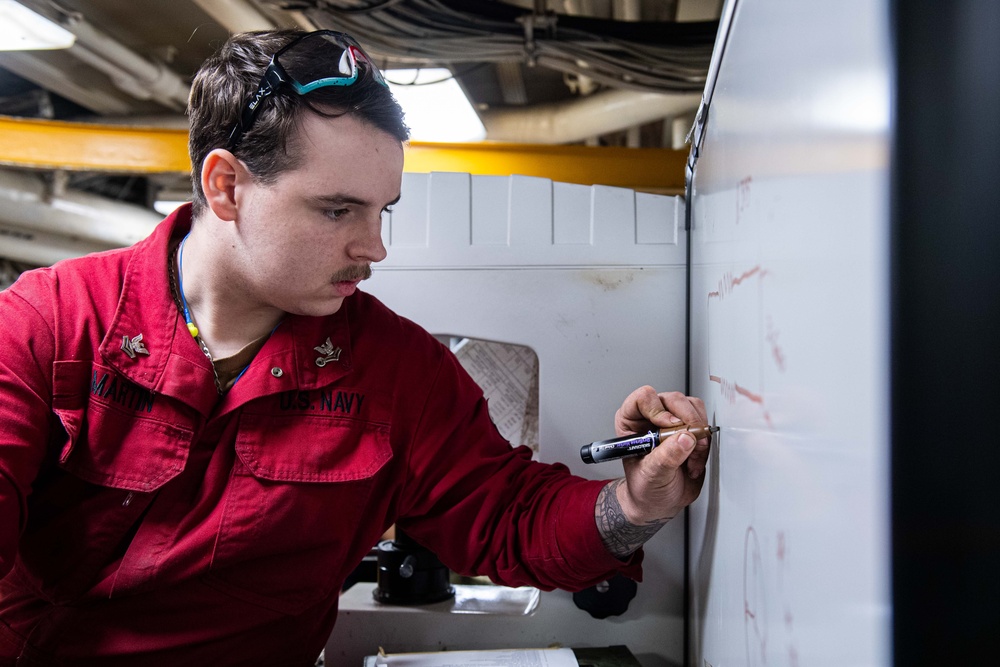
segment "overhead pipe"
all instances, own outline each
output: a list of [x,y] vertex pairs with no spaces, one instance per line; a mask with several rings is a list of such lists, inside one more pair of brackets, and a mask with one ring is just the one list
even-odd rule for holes
[[21,229],[0,222],[0,257],[13,261],[34,266],[49,266],[63,260],[109,249],[106,245],[91,243],[60,235]]
[[696,110],[701,98],[698,93],[666,94],[625,90],[609,90],[568,102],[542,105],[521,109],[507,109],[480,111],[479,115],[485,127],[488,140],[518,143],[553,144],[575,143],[588,138],[622,130],[665,118],[672,118]]
[[273,29],[275,26],[273,22],[254,7],[243,0],[194,0],[194,3],[204,11],[223,27],[232,33]]
[[[186,108],[189,95],[189,87],[183,78],[162,63],[148,60],[87,22],[81,13],[52,8],[52,4],[34,0],[20,0],[35,11],[55,21],[75,34],[78,41],[66,52],[107,75],[120,90],[137,99],[155,101],[171,109],[182,111]],[[245,0],[194,0],[197,5],[231,33],[275,28],[274,22]],[[305,29],[312,29],[311,21],[300,12],[291,11],[289,15],[296,24]]]
[[612,15],[615,20],[632,21],[641,21],[641,4],[640,0],[613,0],[612,5]]
[[122,115],[129,113],[131,109],[131,103],[103,89],[91,87],[72,74],[60,68],[44,55],[46,51],[14,51],[4,54],[3,67],[23,78],[34,83],[41,89],[48,90],[81,106],[97,114]]
[[37,0],[27,0],[22,3],[40,14],[58,23],[76,36],[76,43],[65,52],[108,75],[118,88],[138,100],[153,100],[171,109],[182,110],[186,107],[189,91],[189,87],[180,76],[161,63],[148,60],[90,24],[80,12],[71,12]]
[[[88,23],[78,13],[64,18],[63,25],[77,36],[78,43],[68,51],[95,68],[107,73],[120,89],[138,99],[153,99],[175,110],[185,110],[188,100],[190,88],[178,75],[161,63],[148,61],[101,32]],[[230,33],[275,29],[277,25],[246,0],[193,0],[197,5]],[[296,12],[291,15],[293,20],[302,27],[309,28],[310,24],[304,16]]]
[[[58,238],[61,242],[52,246],[58,255],[78,246],[81,254],[95,250],[129,246],[149,235],[161,218],[157,213],[138,206],[114,201],[98,195],[68,189],[54,188],[40,176],[31,173],[0,169],[0,222],[6,232],[0,231],[0,255],[19,261],[32,262],[36,260],[26,257],[9,255],[8,251],[13,247],[23,248],[24,243],[15,244],[15,241],[29,241],[39,234],[39,238],[47,239]],[[21,236],[10,230],[22,230]]]
[[[278,27],[274,21],[247,0],[192,0],[198,6],[231,33],[243,32],[257,30],[268,30]],[[288,17],[293,24],[302,30],[311,31],[317,29],[313,23],[302,10],[291,9],[282,9],[283,15]],[[284,24],[282,27],[291,27]]]
[[174,72],[161,63],[148,60],[97,29],[81,17],[75,16],[66,23],[66,27],[77,36],[77,43],[67,51],[73,55],[108,75],[117,87],[136,98],[144,100],[150,99],[176,110],[183,110],[186,106],[189,94],[189,86]]

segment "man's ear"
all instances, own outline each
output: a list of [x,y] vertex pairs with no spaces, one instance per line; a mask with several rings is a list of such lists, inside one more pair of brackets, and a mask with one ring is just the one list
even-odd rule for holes
[[208,207],[212,210],[213,214],[221,220],[232,221],[236,219],[236,188],[237,174],[243,170],[236,157],[226,149],[214,149],[204,159],[201,171],[201,183]]

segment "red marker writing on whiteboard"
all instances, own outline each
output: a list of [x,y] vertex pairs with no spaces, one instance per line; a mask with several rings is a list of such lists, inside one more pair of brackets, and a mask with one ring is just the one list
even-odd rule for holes
[[683,432],[689,433],[697,440],[709,437],[721,429],[713,426],[699,427],[690,427],[684,423],[678,425],[648,432],[642,435],[634,435],[594,442],[581,447],[580,455],[584,463],[596,463],[643,455],[647,454],[662,442],[671,436]]

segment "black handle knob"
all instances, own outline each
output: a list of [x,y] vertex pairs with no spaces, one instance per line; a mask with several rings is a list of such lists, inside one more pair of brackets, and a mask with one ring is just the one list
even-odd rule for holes
[[608,580],[573,594],[573,599],[576,606],[588,612],[592,617],[600,619],[623,614],[628,608],[630,602],[637,593],[637,582],[619,574]]

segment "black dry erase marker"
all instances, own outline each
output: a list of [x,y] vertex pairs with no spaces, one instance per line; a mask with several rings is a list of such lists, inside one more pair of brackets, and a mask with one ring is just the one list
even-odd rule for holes
[[584,463],[596,463],[647,454],[664,440],[679,432],[688,432],[697,440],[703,439],[720,430],[719,427],[690,427],[685,424],[679,424],[671,427],[662,428],[657,431],[650,431],[643,435],[632,435],[590,443],[581,447],[580,455]]

